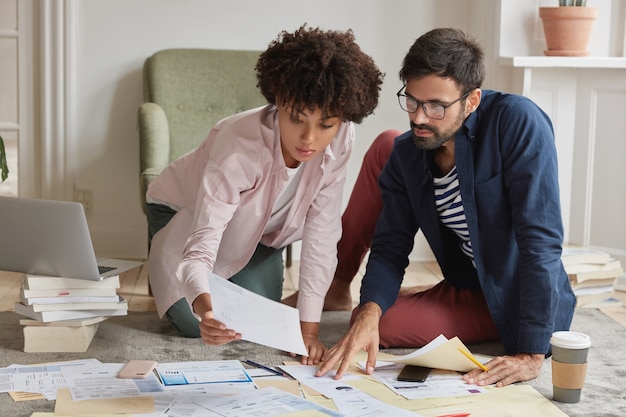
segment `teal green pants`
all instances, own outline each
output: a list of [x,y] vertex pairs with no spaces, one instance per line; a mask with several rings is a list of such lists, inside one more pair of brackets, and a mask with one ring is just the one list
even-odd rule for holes
[[[259,243],[252,257],[243,269],[229,279],[233,282],[255,293],[278,302],[282,298],[283,276],[284,267],[282,254],[284,248],[279,249],[267,247]],[[169,308],[165,315],[168,320],[178,331],[182,336],[194,338],[200,337],[198,320],[193,314],[186,300],[182,298]],[[147,204],[147,215],[149,227],[149,239],[168,222],[176,212],[167,207],[156,204]]]

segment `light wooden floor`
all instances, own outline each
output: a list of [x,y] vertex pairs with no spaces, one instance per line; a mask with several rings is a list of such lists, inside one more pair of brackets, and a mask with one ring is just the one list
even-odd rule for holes
[[[119,294],[127,300],[129,305],[129,311],[156,311],[154,300],[148,293],[147,267],[142,266],[121,274],[120,279],[120,287]],[[441,271],[435,261],[429,262],[412,262],[407,269],[403,285],[410,286],[429,284],[435,284],[442,279]],[[21,274],[17,273],[0,271],[0,311],[13,311],[13,304],[19,300],[19,294]],[[291,267],[285,269],[285,279],[283,297],[291,294],[297,289],[298,277],[298,262],[294,262]],[[602,311],[626,327],[626,307],[615,307],[603,308]],[[351,285],[352,300],[355,307],[359,297],[359,290],[365,267],[363,265]],[[620,292],[617,296],[626,304],[626,293]]]

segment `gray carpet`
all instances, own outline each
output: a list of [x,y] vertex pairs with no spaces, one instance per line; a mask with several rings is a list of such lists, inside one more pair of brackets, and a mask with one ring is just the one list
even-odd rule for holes
[[[19,323],[20,316],[10,312],[2,312],[0,316],[0,368],[13,364],[31,364],[89,358],[96,358],[103,362],[125,362],[130,359],[152,359],[163,362],[174,361],[252,358],[262,363],[277,365],[291,358],[279,351],[243,341],[220,347],[205,346],[197,339],[187,339],[179,337],[166,321],[159,320],[155,313],[131,313],[127,316],[112,318],[102,323],[87,352],[83,353],[22,353],[23,343],[22,329]],[[579,309],[575,316],[572,330],[581,331],[590,335],[593,346],[589,354],[590,365],[581,402],[576,404],[553,403],[571,417],[623,417],[626,413],[626,329],[599,311],[592,309]],[[53,411],[55,403],[42,400],[14,403],[8,395],[0,393],[0,416],[29,417],[34,411]],[[326,312],[323,317],[322,328],[323,341],[330,347],[347,329],[348,313]],[[552,395],[550,372],[550,361],[546,359],[541,375],[529,384],[549,399]],[[469,345],[473,353],[496,354],[502,352],[498,344]],[[391,350],[392,353],[405,353],[409,350]]]

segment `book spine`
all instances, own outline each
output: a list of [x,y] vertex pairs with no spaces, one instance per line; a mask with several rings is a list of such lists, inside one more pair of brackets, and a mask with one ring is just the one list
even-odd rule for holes
[[21,296],[21,302],[26,305],[38,304],[43,305],[68,304],[79,303],[118,303],[119,300],[118,296],[109,296],[105,297],[95,296],[67,296],[45,297],[27,297]]
[[119,276],[114,276],[98,281],[62,277],[42,276],[26,274],[25,273],[22,285],[24,289],[61,289],[84,288],[120,288],[120,283]]
[[113,303],[99,303],[95,302],[77,303],[68,303],[46,304],[40,304],[34,303],[26,307],[31,309],[35,312],[58,311],[68,311],[91,310],[113,310],[126,309],[128,308],[126,300]]
[[85,352],[88,348],[100,324],[98,323],[76,327],[64,327],[60,326],[56,327],[28,326],[24,326],[23,330],[24,336],[24,352]]
[[14,305],[14,312],[29,318],[43,322],[51,322],[69,320],[75,320],[91,318],[101,316],[109,317],[114,316],[120,316],[127,315],[128,311],[127,308],[114,310],[62,310],[56,311],[36,312],[19,302]]
[[49,297],[108,297],[117,296],[117,288],[89,288],[67,289],[37,289],[33,290],[21,288],[21,294],[26,298]]

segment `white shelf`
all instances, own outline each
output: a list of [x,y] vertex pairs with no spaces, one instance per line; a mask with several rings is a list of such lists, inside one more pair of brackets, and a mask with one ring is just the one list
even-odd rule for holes
[[498,62],[502,65],[524,68],[591,68],[604,69],[609,68],[622,69],[626,69],[626,57],[580,57],[558,56],[515,56],[513,57],[500,57]]

